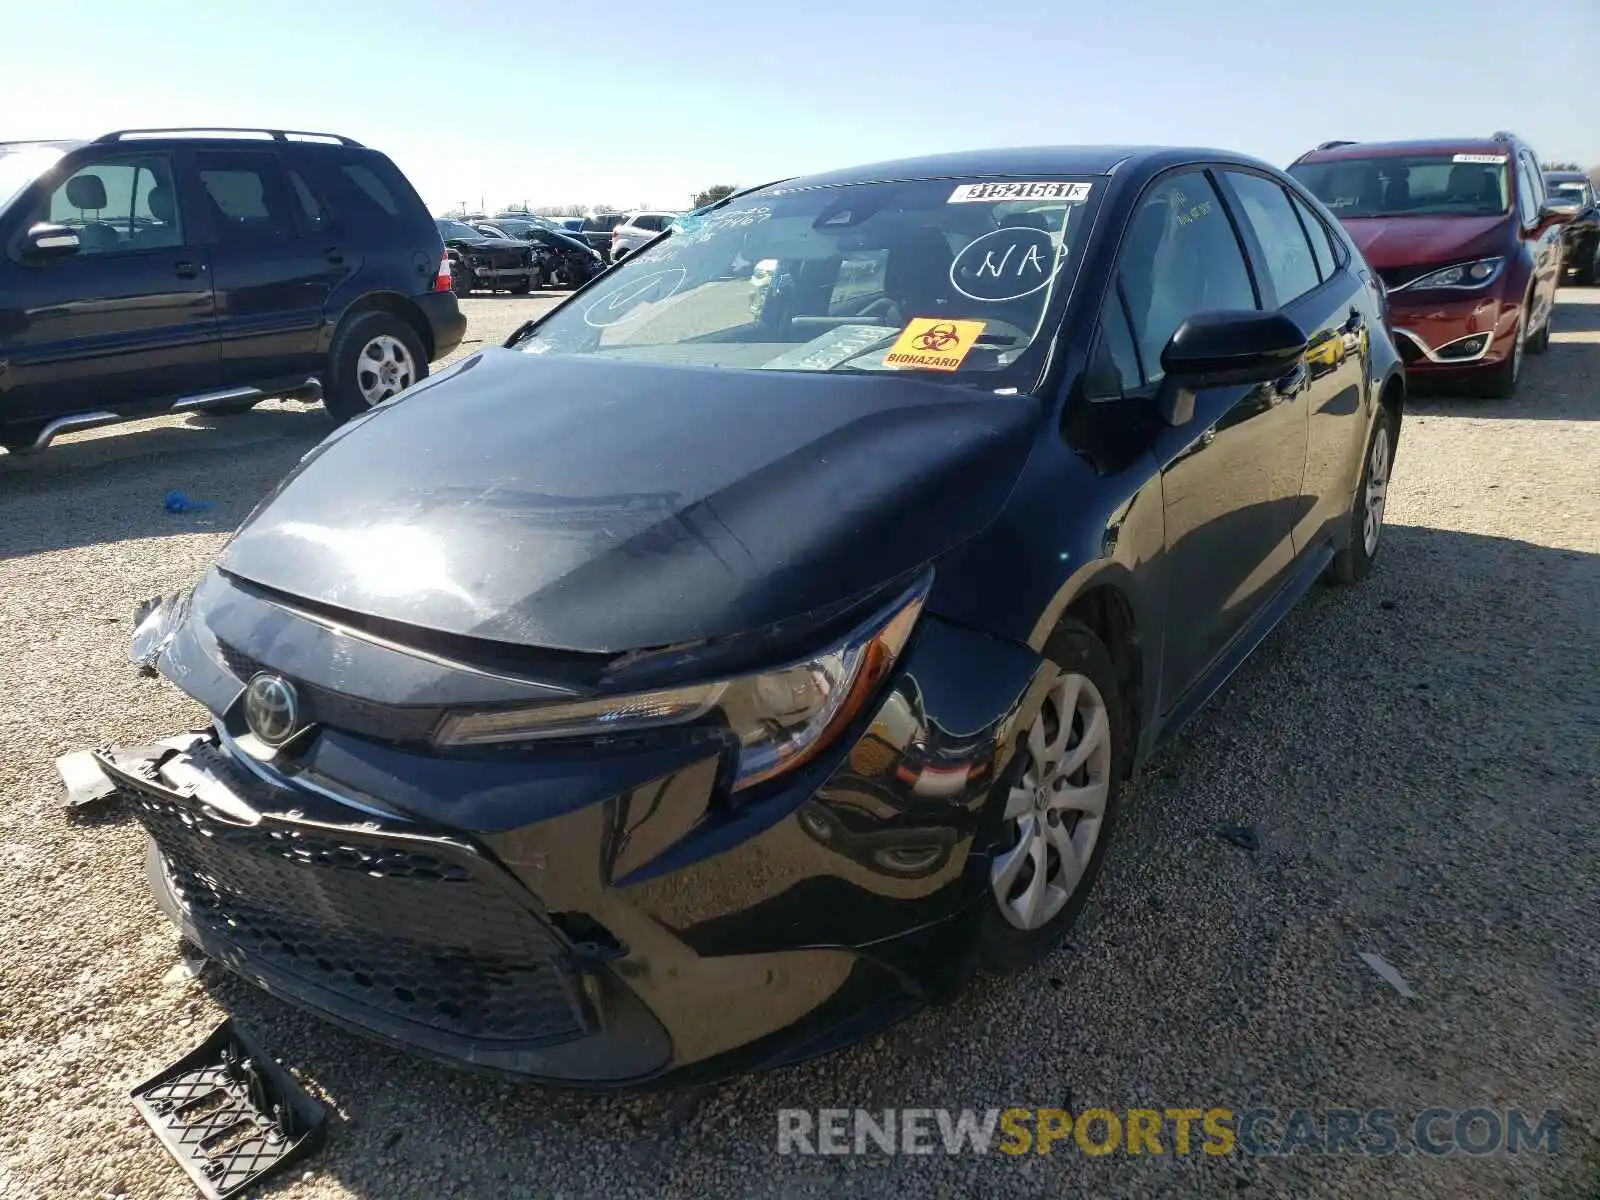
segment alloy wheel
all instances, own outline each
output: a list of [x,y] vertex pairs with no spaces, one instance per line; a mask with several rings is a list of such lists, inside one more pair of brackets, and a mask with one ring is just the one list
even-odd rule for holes
[[1364,500],[1363,535],[1364,548],[1369,559],[1375,554],[1381,533],[1389,474],[1390,452],[1387,422],[1379,421],[1375,428],[1369,459]]
[[1013,926],[1028,932],[1044,926],[1061,912],[1082,880],[1101,834],[1111,781],[1112,749],[1110,715],[1098,687],[1084,674],[1068,673],[1058,679],[1030,728],[1026,743],[1030,761],[1020,780],[1009,789],[1003,818],[1014,843],[996,858],[991,869],[991,886],[1003,917]]
[[374,338],[364,347],[357,359],[357,385],[367,405],[372,407],[392,397],[411,385],[416,380],[416,365],[410,352],[400,339],[384,334]]

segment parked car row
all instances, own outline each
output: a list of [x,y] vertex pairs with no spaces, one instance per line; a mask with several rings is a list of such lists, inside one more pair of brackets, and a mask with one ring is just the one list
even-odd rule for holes
[[609,231],[617,262],[586,290],[401,396],[463,332],[455,289],[528,290],[599,257],[553,223],[511,213],[434,225],[389,160],[346,140],[272,132],[258,143],[114,135],[3,176],[6,286],[26,299],[0,328],[54,331],[55,341],[4,345],[8,433],[70,402],[215,406],[319,377],[336,418],[394,401],[316,448],[242,525],[198,587],[141,610],[132,650],[212,713],[207,731],[89,759],[149,833],[151,889],[186,939],[245,978],[355,1030],[445,1060],[573,1086],[695,1082],[826,1051],[957,990],[974,959],[1015,970],[1051,952],[1085,905],[1115,828],[1122,783],[1176,734],[1318,580],[1359,584],[1381,553],[1388,486],[1411,382],[1425,372],[1468,371],[1509,392],[1525,351],[1543,348],[1569,231],[1592,198],[1545,177],[1519,139],[1321,145],[1284,171],[1238,153],[1093,147],[982,151],[862,167],[754,188],[698,213],[633,212]]
[[521,218],[465,221],[442,218],[435,220],[451,264],[452,287],[459,297],[478,291],[504,290],[519,295],[548,286],[569,288],[580,286],[605,267],[600,254],[579,240],[554,227]]

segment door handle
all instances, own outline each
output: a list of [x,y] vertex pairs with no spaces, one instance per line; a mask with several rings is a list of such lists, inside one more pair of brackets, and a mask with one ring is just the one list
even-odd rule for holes
[[342,250],[337,247],[330,247],[324,251],[324,256],[329,263],[335,265],[342,265],[345,260],[345,256]]
[[185,260],[176,263],[174,268],[177,276],[183,279],[194,279],[198,275],[200,268],[192,262]]
[[1289,372],[1277,380],[1275,386],[1275,401],[1295,399],[1309,384],[1309,370],[1303,361],[1295,365]]

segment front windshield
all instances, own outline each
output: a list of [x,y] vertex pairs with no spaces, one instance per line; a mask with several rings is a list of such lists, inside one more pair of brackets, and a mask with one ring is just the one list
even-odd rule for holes
[[1060,178],[1029,182],[931,180],[821,187],[775,186],[697,215],[680,218],[676,230],[635,255],[539,323],[516,347],[524,351],[726,368],[807,371],[918,370],[989,379],[1017,363],[1042,334],[1055,297],[1064,293],[1077,269],[1091,213],[1094,182]]
[[6,147],[0,144],[0,210],[4,209],[25,188],[59,161],[65,152],[62,148],[53,146],[36,146]]
[[1502,153],[1355,157],[1292,166],[1289,172],[1339,217],[1484,216],[1504,214],[1510,209],[1506,157]]
[[462,222],[451,220],[439,220],[435,222],[442,236],[446,239],[479,239],[482,235],[475,228]]
[[1549,199],[1552,204],[1561,206],[1586,207],[1590,201],[1591,190],[1589,184],[1581,181],[1566,181],[1551,184]]

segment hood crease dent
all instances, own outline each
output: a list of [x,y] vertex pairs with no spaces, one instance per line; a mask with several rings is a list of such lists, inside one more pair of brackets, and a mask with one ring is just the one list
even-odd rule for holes
[[562,650],[613,653],[748,632],[847,600],[930,561],[979,532],[998,515],[1032,445],[1039,401],[899,375],[718,370],[495,350],[482,351],[473,370],[387,403],[379,415],[311,453],[242,526],[218,564],[231,574],[278,592],[353,613],[485,640]]

